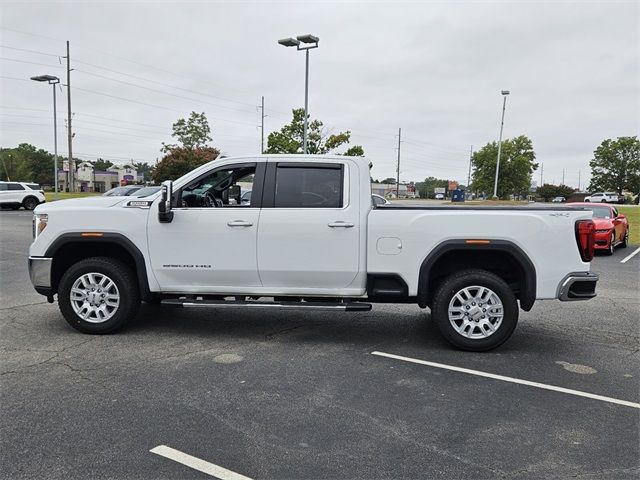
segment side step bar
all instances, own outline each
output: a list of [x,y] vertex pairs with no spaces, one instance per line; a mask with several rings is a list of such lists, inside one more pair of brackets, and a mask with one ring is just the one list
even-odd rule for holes
[[337,311],[359,312],[370,311],[372,307],[370,303],[354,302],[343,303],[337,302],[276,302],[242,301],[208,300],[181,299],[165,299],[161,301],[161,305],[188,308],[196,307],[203,308],[272,308],[296,310]]

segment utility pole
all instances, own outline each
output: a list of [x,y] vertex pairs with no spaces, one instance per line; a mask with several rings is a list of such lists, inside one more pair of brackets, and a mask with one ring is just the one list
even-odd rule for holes
[[260,106],[261,112],[261,154],[264,154],[264,121],[265,117],[264,102],[264,96],[262,96],[261,99],[261,108]]
[[70,65],[70,50],[69,41],[66,41],[67,76],[67,89],[68,125],[68,152],[69,174],[69,192],[75,192],[75,175],[72,148],[72,137],[73,139],[72,129],[71,94],[70,75],[71,70]]
[[471,192],[470,191],[470,181],[471,169],[472,161],[473,149],[473,145],[471,145],[470,149],[469,166],[468,170],[468,174],[467,187],[466,185],[467,191]]
[[399,191],[400,169],[400,157],[401,135],[401,128],[399,128],[398,139],[398,147],[397,168],[397,172],[396,193],[396,198],[399,199],[400,197]]
[[493,198],[497,199],[499,171],[501,152],[502,135],[503,133],[504,119],[506,107],[506,97],[511,93],[507,90],[503,90],[501,93],[503,96],[503,105],[501,121],[500,132],[498,146],[498,150],[496,168],[494,188]]
[[579,168],[578,175],[578,191],[581,191],[581,172]]

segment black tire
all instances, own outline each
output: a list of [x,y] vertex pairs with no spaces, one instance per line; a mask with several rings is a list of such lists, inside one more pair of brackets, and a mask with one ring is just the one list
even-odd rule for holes
[[[118,260],[107,257],[92,257],[80,261],[71,266],[62,276],[58,290],[58,302],[60,310],[68,323],[78,331],[91,334],[103,334],[112,333],[120,329],[135,317],[141,304],[136,275],[125,264]],[[74,283],[83,275],[88,273],[95,273],[104,275],[110,278],[117,288],[119,296],[119,304],[110,318],[100,323],[95,323],[85,320],[75,312],[71,302],[71,289]]]
[[629,233],[628,229],[627,229],[621,243],[620,243],[619,247],[622,248],[627,248],[628,245]]
[[25,209],[26,210],[34,210],[39,204],[39,202],[37,198],[33,197],[28,197],[23,200],[22,205]]
[[611,234],[611,236],[609,246],[606,250],[603,250],[603,253],[608,256],[613,255],[615,247],[615,232]]
[[590,203],[590,200],[589,199],[585,199],[584,202],[586,203]]
[[[432,316],[444,338],[450,343],[459,349],[478,352],[491,350],[499,346],[509,339],[518,324],[519,309],[516,297],[505,281],[493,273],[483,270],[466,270],[453,274],[445,279],[434,295],[433,301]],[[503,305],[503,318],[496,331],[484,338],[469,338],[464,336],[455,329],[449,319],[449,305],[456,294],[466,287],[473,286],[486,287],[494,292]],[[472,327],[469,332],[475,331],[480,327]]]

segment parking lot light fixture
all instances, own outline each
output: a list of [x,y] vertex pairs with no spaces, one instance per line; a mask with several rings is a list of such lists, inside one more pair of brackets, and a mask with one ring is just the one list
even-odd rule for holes
[[31,77],[31,80],[39,82],[46,82],[52,86],[53,94],[53,114],[54,136],[54,199],[58,200],[58,164],[57,141],[57,124],[56,101],[56,84],[60,84],[60,80],[58,77],[50,75],[42,75]]
[[303,141],[303,153],[308,154],[308,88],[309,66],[309,50],[318,47],[319,37],[309,34],[303,34],[305,35],[300,35],[295,38],[287,38],[279,40],[278,43],[286,47],[296,47],[298,51],[304,50],[306,55],[305,70],[305,95],[304,118]]
[[500,132],[499,136],[498,149],[496,169],[494,185],[494,189],[493,198],[496,199],[498,198],[497,193],[499,173],[501,150],[502,135],[503,133],[504,119],[506,107],[506,99],[510,92],[509,90],[502,90],[501,94],[503,97],[503,105],[501,121]]

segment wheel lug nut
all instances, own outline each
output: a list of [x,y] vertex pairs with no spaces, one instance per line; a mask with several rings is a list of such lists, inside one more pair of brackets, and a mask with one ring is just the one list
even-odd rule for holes
[[466,308],[468,310],[471,308],[467,305]]
[[475,302],[472,302],[472,306],[475,306]]
[[486,312],[486,308],[483,308],[482,311],[485,312]]

